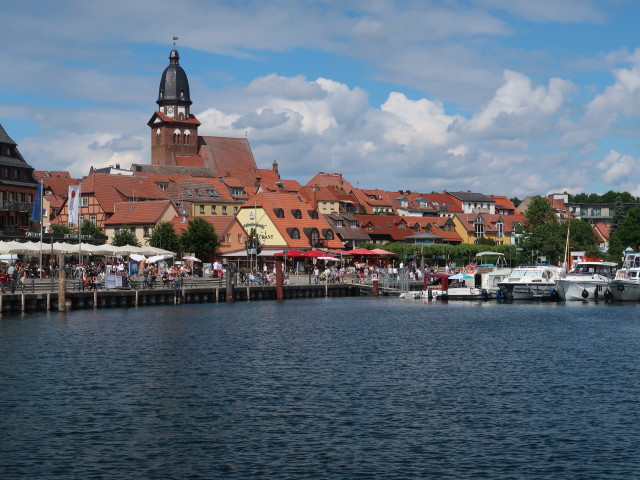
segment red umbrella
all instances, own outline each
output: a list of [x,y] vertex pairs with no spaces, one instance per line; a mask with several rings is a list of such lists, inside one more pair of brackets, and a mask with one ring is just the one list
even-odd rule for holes
[[[302,257],[306,256],[306,253],[298,250],[292,249],[291,249],[287,251],[287,257]],[[284,252],[280,253],[277,253],[272,256],[276,257],[284,257]]]
[[379,255],[396,255],[395,253],[387,251],[382,249],[377,248],[370,251],[373,252]]
[[312,251],[305,252],[302,256],[310,258],[314,258],[323,257],[327,256],[327,253],[316,250],[310,250]]
[[358,256],[356,255],[365,256],[375,256],[380,254],[375,253],[370,250],[362,248],[358,249],[352,250],[345,252],[345,255]]

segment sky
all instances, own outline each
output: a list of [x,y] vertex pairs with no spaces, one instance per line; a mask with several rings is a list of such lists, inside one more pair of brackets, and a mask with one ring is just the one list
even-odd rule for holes
[[523,197],[536,194],[626,191],[640,197],[640,38],[637,27],[640,3],[634,0],[334,0],[318,1],[112,0],[108,2],[0,0],[0,28],[4,40],[0,55],[0,122],[30,165],[39,170],[64,170],[79,178],[88,174],[91,166],[150,164],[150,128],[146,125],[155,110],[161,74],[168,64],[173,37],[190,84],[191,112],[201,121],[200,135],[248,137],[258,168],[270,168],[277,159],[282,178],[307,183],[317,172],[340,173],[356,187],[431,192],[468,190],[479,193]]

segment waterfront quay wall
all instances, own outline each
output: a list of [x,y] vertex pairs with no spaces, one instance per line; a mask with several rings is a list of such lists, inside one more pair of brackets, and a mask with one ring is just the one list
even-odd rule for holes
[[[202,287],[178,289],[122,290],[79,291],[66,292],[64,309],[59,306],[59,294],[55,292],[0,294],[0,313],[70,310],[93,308],[113,308],[140,307],[154,305],[175,305],[199,303],[214,303],[227,301],[226,287]],[[316,285],[297,285],[287,286],[283,288],[284,299],[357,296],[370,294],[370,290],[359,285],[347,284],[320,284]],[[229,301],[244,301],[277,300],[276,286],[238,286],[233,288]]]

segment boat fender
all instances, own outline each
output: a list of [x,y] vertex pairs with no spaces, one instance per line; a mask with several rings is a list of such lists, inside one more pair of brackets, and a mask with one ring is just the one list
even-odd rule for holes
[[476,269],[475,265],[471,264],[470,264],[466,266],[465,271],[466,273],[470,275],[474,275],[476,273]]
[[618,284],[617,289],[620,292],[624,292],[625,288],[626,287],[622,284]]
[[581,295],[582,295],[582,298],[587,299],[589,295],[588,291],[585,289],[583,289],[583,291]]

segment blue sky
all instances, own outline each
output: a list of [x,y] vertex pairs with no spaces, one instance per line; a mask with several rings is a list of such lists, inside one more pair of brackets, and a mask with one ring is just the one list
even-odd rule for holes
[[90,2],[69,0],[64,2],[15,1],[3,2],[0,24],[5,46],[0,51],[0,122],[35,169],[68,170],[75,176],[85,176],[91,167],[150,162],[149,128],[146,124],[153,112],[161,73],[167,64],[173,34],[191,85],[192,111],[202,123],[200,135],[248,136],[258,167],[267,168],[277,159],[282,177],[306,183],[318,171],[342,173],[353,184],[361,187],[419,191],[464,190],[521,197],[562,191],[602,193],[612,189],[640,195],[640,50],[636,24],[640,14],[640,3],[629,0],[553,0],[293,1],[126,1]]

